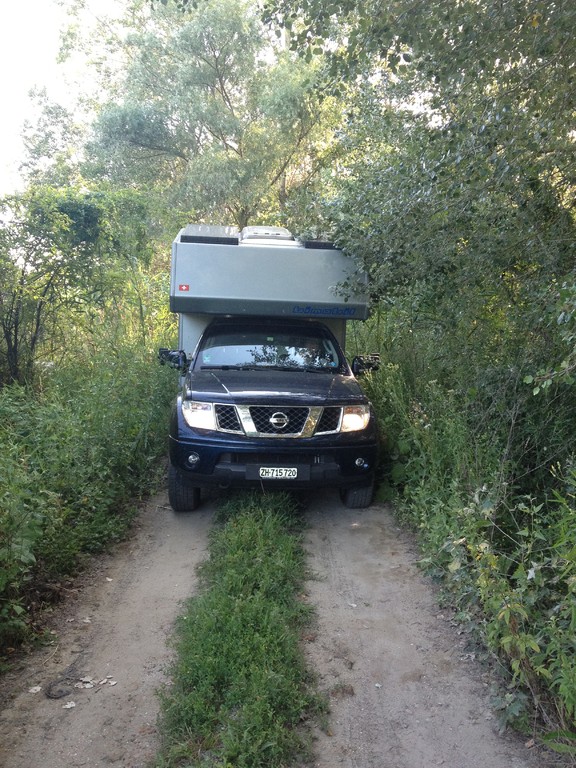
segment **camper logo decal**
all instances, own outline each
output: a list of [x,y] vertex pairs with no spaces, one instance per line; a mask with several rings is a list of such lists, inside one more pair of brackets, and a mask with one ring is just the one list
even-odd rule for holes
[[356,307],[327,306],[299,305],[294,305],[292,310],[293,314],[328,316],[343,317],[353,317],[356,313]]
[[178,286],[178,290],[181,292],[187,292],[190,290],[190,286],[187,284],[181,284]]

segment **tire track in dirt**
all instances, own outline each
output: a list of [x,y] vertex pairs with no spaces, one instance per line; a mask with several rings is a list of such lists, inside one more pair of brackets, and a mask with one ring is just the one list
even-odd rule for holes
[[399,529],[389,509],[379,504],[365,510],[349,510],[318,494],[306,518],[310,527],[305,538],[310,567],[317,577],[308,583],[308,599],[318,610],[317,636],[306,647],[310,667],[318,674],[320,688],[329,695],[331,706],[329,732],[315,732],[313,768],[494,768],[544,768],[558,764],[554,756],[541,754],[525,746],[526,739],[499,735],[489,700],[489,688],[484,670],[466,651],[465,640],[441,613],[433,590],[416,564],[418,554],[411,538]]
[[[55,609],[54,629],[56,633],[54,645],[34,654],[25,661],[24,669],[7,675],[0,685],[0,691],[16,690],[17,695],[7,703],[0,717],[0,767],[7,768],[73,768],[115,765],[124,768],[143,768],[156,753],[158,742],[156,725],[159,703],[156,692],[165,680],[164,674],[169,658],[167,643],[182,602],[193,593],[196,582],[195,568],[205,556],[212,511],[209,505],[194,515],[176,515],[168,508],[166,495],[162,494],[147,503],[140,515],[136,533],[131,540],[118,547],[113,555],[101,558],[81,580],[86,584],[78,597]],[[42,689],[34,694],[28,691],[38,686]],[[76,706],[64,709],[71,701]]]

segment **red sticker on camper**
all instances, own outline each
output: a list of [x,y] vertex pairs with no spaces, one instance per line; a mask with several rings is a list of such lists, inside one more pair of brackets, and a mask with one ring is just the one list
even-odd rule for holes
[[181,284],[178,286],[178,290],[182,292],[188,292],[189,290],[189,285],[187,284]]

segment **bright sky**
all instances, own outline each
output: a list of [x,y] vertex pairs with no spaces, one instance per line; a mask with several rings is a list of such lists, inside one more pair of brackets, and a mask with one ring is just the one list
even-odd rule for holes
[[51,97],[57,101],[64,93],[62,76],[56,63],[60,30],[66,19],[64,11],[51,0],[29,0],[22,2],[12,0],[4,5],[0,19],[0,78],[3,108],[0,123],[0,194],[12,192],[19,185],[18,170],[23,150],[19,136],[24,120],[33,116],[34,112],[28,94],[31,88],[46,86]]
[[[78,75],[56,61],[61,30],[67,26],[68,18],[65,9],[55,0],[11,0],[3,5],[0,21],[0,84],[2,103],[2,115],[0,119],[0,195],[13,192],[21,187],[18,171],[18,167],[23,158],[23,148],[20,136],[24,120],[33,120],[36,113],[32,101],[28,95],[32,88],[46,88],[50,99],[66,106],[71,106],[72,81],[76,78],[66,75]],[[111,13],[124,3],[120,0],[85,0],[87,22],[94,21],[96,14]]]

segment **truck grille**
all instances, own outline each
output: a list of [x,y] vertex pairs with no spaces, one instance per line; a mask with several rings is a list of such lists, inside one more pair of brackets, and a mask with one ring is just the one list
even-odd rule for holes
[[339,429],[342,412],[342,407],[326,407],[324,409],[316,430],[316,434],[335,432]]
[[254,437],[311,437],[315,434],[325,434],[338,432],[342,415],[342,408],[338,406],[319,407],[291,406],[237,406],[229,404],[215,404],[216,423],[218,431]]
[[285,407],[253,406],[249,409],[256,431],[262,435],[293,434],[301,434],[309,414],[309,408],[305,407]]
[[239,433],[243,435],[243,431],[235,406],[222,404],[215,404],[215,411],[218,429],[219,431]]

